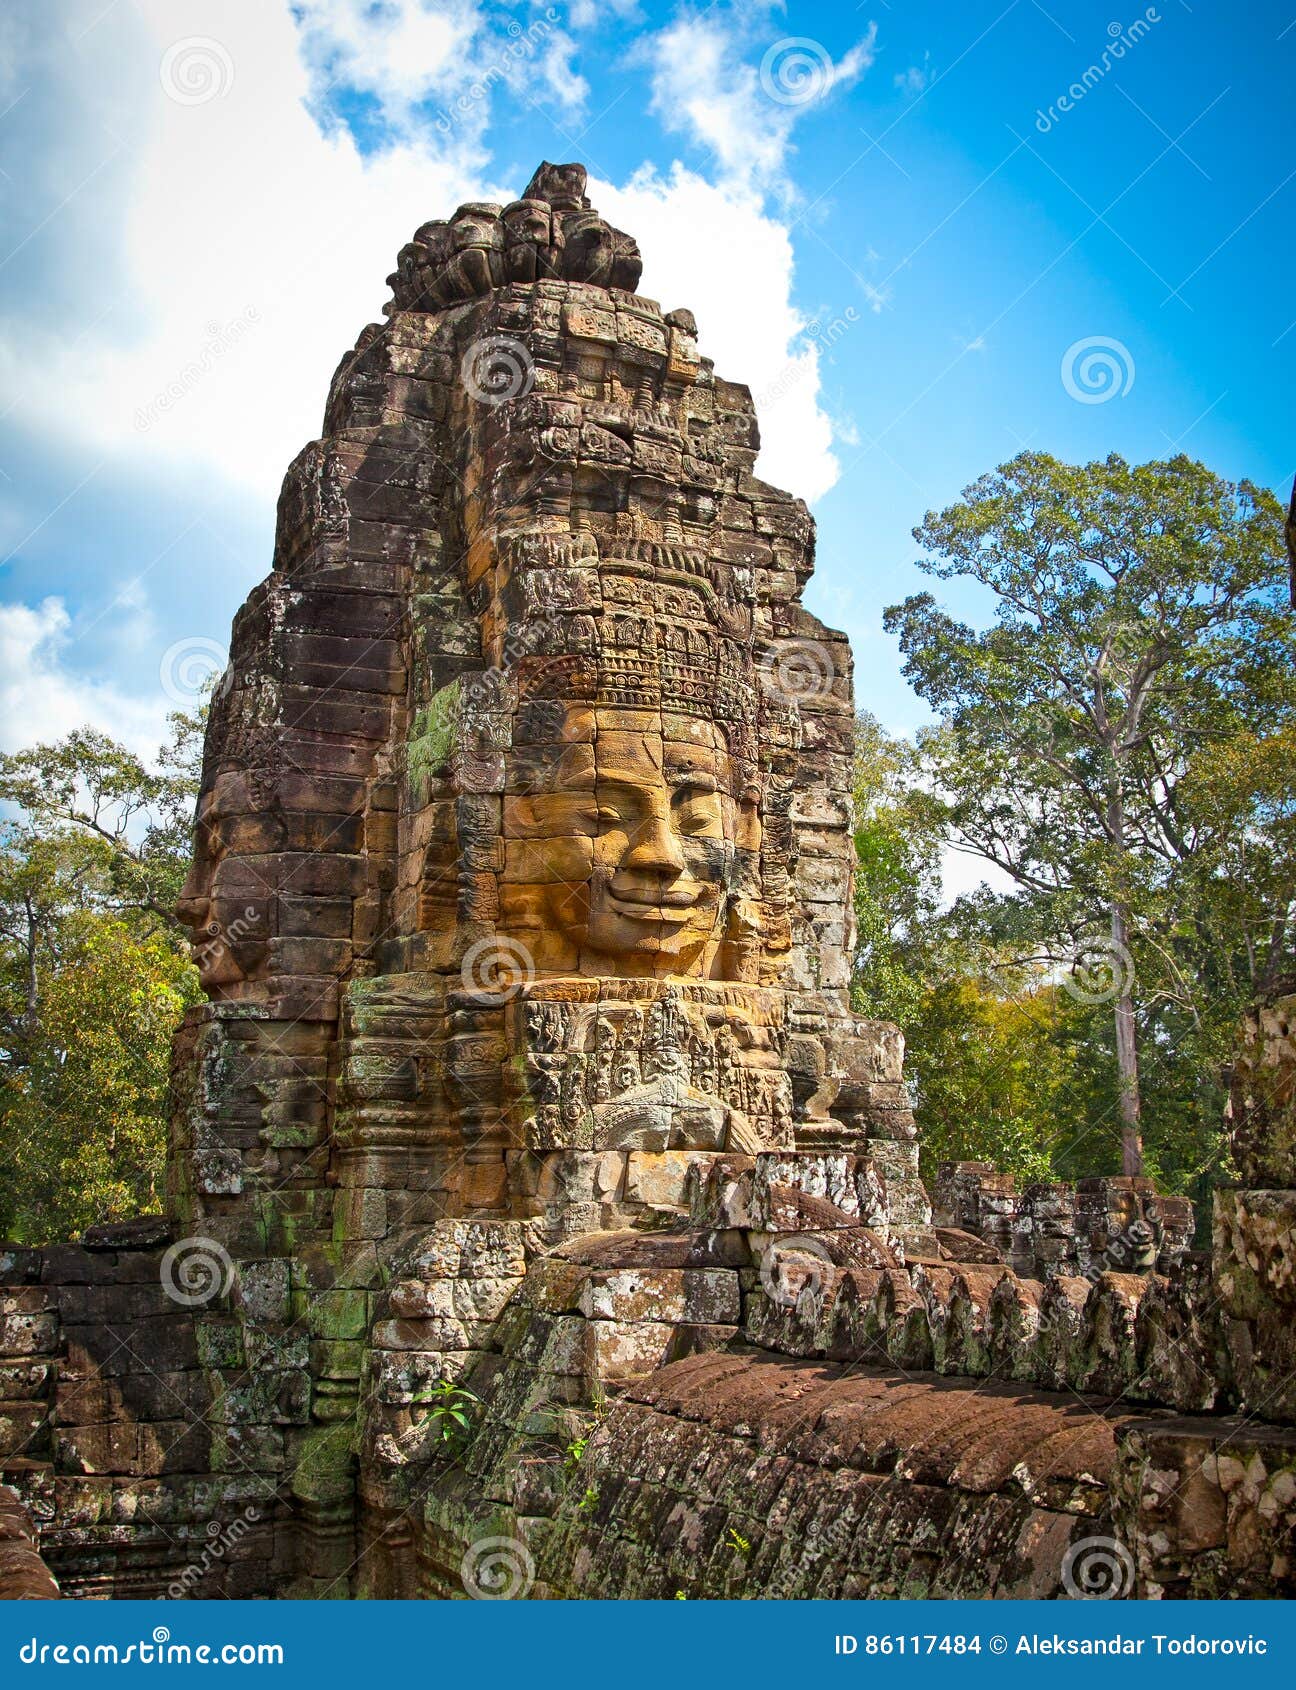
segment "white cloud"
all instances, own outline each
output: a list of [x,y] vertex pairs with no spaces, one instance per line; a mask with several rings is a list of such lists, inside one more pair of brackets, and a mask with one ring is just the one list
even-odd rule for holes
[[316,76],[316,92],[339,85],[372,95],[394,121],[405,125],[415,104],[456,85],[465,62],[471,61],[487,26],[474,0],[437,0],[435,6],[419,3],[373,5],[372,0],[296,0],[304,57]]
[[572,38],[562,31],[554,31],[546,38],[538,62],[538,67],[543,86],[557,102],[566,117],[577,117],[589,98],[589,84],[576,69],[572,61],[577,48]]
[[[319,431],[328,376],[364,324],[377,318],[387,293],[382,277],[418,224],[466,199],[491,197],[480,144],[472,122],[446,136],[402,143],[365,160],[345,127],[322,135],[306,104],[311,84],[288,9],[256,0],[138,0],[131,27],[147,26],[143,51],[153,66],[116,226],[126,284],[124,308],[95,294],[74,339],[65,319],[33,299],[0,330],[0,382],[17,395],[13,419],[59,437],[71,430],[143,471],[147,459],[177,457],[272,497],[288,461]],[[167,97],[156,69],[170,45],[191,36],[216,40],[233,68],[222,93],[192,106]],[[408,92],[421,84],[411,71],[402,87]]]
[[984,883],[994,894],[1003,895],[1021,891],[1019,885],[1003,870],[981,858],[946,845],[941,851],[941,907],[949,908],[959,897],[975,892]]
[[[827,100],[834,90],[851,85],[874,61],[875,26],[836,63],[821,43],[796,36],[767,43],[754,37],[755,16],[709,11],[700,15],[682,15],[644,42],[639,52],[651,65],[652,108],[671,132],[684,134],[713,154],[723,181],[748,189],[774,190],[786,196],[792,191],[785,170],[795,121]],[[752,47],[763,47],[759,67],[742,56]]]
[[636,235],[646,261],[641,290],[668,310],[685,305],[697,314],[701,352],[714,359],[719,375],[748,384],[756,398],[763,444],[757,471],[765,479],[813,501],[836,481],[839,466],[832,452],[832,424],[819,407],[819,349],[803,337],[805,321],[792,302],[793,250],[787,226],[765,213],[756,197],[713,184],[676,162],[666,178],[644,166],[623,189],[602,181],[591,181],[590,198],[610,221]]
[[[126,305],[98,293],[70,338],[66,314],[26,298],[0,327],[0,382],[17,395],[12,418],[57,439],[77,438],[135,475],[164,476],[170,463],[242,485],[260,501],[274,496],[287,463],[319,429],[329,373],[387,297],[383,277],[415,227],[468,199],[511,199],[523,183],[492,183],[483,139],[493,88],[462,82],[453,110],[446,102],[455,44],[478,41],[467,3],[375,33],[368,8],[335,0],[307,0],[307,55],[288,11],[259,0],[136,0],[126,45],[145,90],[109,228],[115,249],[90,254]],[[789,232],[732,173],[715,185],[677,164],[664,177],[646,165],[621,190],[595,183],[593,203],[640,239],[646,257],[645,292],[698,310],[703,348],[724,374],[763,395],[760,474],[813,500],[837,478],[829,421],[819,408],[819,352],[801,336],[803,320],[792,304],[793,254]],[[362,87],[391,76],[387,110],[401,113],[411,132],[373,156],[363,157],[345,125],[322,133],[316,120],[329,26],[337,31],[336,59]],[[158,70],[168,49],[192,36],[214,40],[232,68],[214,96],[196,105],[167,98]],[[526,75],[555,87],[570,70],[567,37],[549,27],[560,56],[546,67],[538,50],[526,62]],[[91,86],[96,54],[62,59]],[[787,137],[777,132],[768,167],[779,165]],[[411,115],[430,87],[441,104]],[[737,165],[743,144],[734,133],[731,155]],[[87,21],[102,8],[87,0]]]
[[893,77],[893,85],[900,92],[914,96],[921,94],[930,84],[932,80],[930,61],[930,52],[924,54],[922,65],[911,66]]
[[489,124],[491,91],[506,88],[525,92],[532,101],[551,99],[567,117],[578,114],[589,94],[588,84],[571,63],[576,44],[558,26],[561,13],[552,5],[501,20],[480,0],[296,0],[303,55],[311,72],[313,104],[327,128],[338,89],[369,96],[381,114],[390,141],[415,138],[432,121],[443,136],[457,130],[480,145]]
[[571,0],[568,9],[568,18],[572,29],[586,30],[612,17],[624,22],[638,21],[640,15],[638,0]]
[[0,606],[0,750],[12,752],[39,742],[53,741],[89,723],[118,739],[151,763],[166,735],[166,716],[175,706],[159,687],[143,699],[126,697],[114,686],[72,673],[66,662],[73,640],[72,621],[61,598],[51,597],[34,606],[16,602]]

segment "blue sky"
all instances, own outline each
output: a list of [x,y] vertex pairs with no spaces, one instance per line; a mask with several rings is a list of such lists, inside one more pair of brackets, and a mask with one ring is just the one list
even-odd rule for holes
[[[1295,388],[1296,296],[1290,285],[1296,188],[1290,90],[1296,77],[1296,0],[1171,0],[1127,9],[1072,0],[879,0],[875,3],[695,6],[596,0],[551,5],[333,0],[18,0],[0,13],[0,558],[0,747],[60,733],[87,718],[143,748],[203,670],[218,665],[235,608],[270,566],[275,490],[288,460],[317,431],[329,373],[364,324],[378,318],[396,251],[417,225],[467,199],[515,196],[541,157],[586,163],[596,205],[641,239],[647,294],[697,310],[704,351],[756,393],[766,447],[761,473],[809,497],[819,524],[819,565],[808,603],[855,642],[858,700],[899,730],[925,719],[881,625],[881,608],[922,587],[910,528],[1025,444],[1073,459],[1192,452],[1220,472],[1290,489],[1296,442],[1280,407]],[[979,606],[946,586],[941,595],[972,615]]]

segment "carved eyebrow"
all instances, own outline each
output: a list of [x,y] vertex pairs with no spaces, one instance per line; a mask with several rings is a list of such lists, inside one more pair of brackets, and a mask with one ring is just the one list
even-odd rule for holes
[[713,775],[706,770],[686,766],[667,770],[668,777],[677,788],[684,789],[690,788],[705,792],[714,792],[718,790],[718,785]]

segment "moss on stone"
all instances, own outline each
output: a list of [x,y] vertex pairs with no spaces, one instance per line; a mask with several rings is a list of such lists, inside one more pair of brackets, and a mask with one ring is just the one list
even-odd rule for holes
[[416,713],[405,750],[407,782],[411,800],[419,804],[427,802],[427,783],[446,766],[453,745],[459,716],[460,685],[456,680],[437,692],[426,707]]
[[329,1502],[350,1494],[354,1483],[354,1463],[356,1448],[356,1426],[353,1419],[322,1427],[306,1435],[292,1476],[293,1494],[306,1501]]

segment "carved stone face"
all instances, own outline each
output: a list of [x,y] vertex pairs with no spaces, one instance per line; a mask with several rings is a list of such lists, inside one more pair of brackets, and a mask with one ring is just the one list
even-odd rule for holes
[[505,798],[506,867],[501,895],[501,917],[509,928],[539,927],[560,934],[569,948],[565,965],[596,973],[655,975],[698,972],[721,933],[734,856],[735,822],[732,763],[722,729],[710,722],[622,709],[573,707],[567,713],[564,745],[543,791]]
[[191,952],[204,989],[229,988],[263,973],[272,929],[274,897],[267,883],[268,859],[262,854],[279,843],[279,827],[272,817],[258,813],[246,778],[235,771],[219,775],[201,800],[196,824],[194,861],[176,906],[177,917],[190,931]]
[[642,271],[642,258],[634,238],[614,228],[593,212],[580,212],[564,219],[563,273],[566,277],[593,285],[634,291]]

